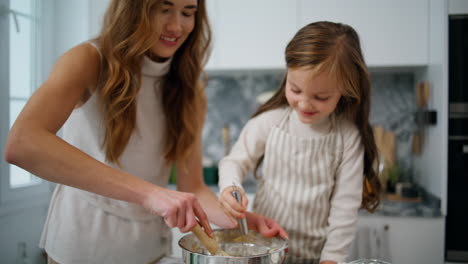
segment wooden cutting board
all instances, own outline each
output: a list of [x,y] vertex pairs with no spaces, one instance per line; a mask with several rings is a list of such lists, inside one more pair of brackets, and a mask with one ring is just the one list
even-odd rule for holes
[[[379,178],[381,182],[384,192],[387,186],[388,175],[389,169],[394,167],[396,163],[396,137],[394,132],[384,130],[384,128],[380,126],[374,126],[373,129],[376,144],[379,155],[380,160],[379,171]],[[382,172],[380,170],[381,166],[383,166]]]

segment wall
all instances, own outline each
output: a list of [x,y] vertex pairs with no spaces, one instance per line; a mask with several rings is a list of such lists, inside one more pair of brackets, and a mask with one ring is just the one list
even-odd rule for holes
[[437,111],[437,125],[428,130],[426,139],[427,147],[426,151],[419,157],[415,161],[418,175],[424,175],[421,179],[421,183],[432,193],[442,197],[442,202],[441,207],[443,216],[446,214],[447,181],[448,155],[447,145],[448,139],[448,30],[448,17],[447,19],[448,7],[446,1],[430,0],[430,18],[429,23],[430,27],[429,46],[429,64],[426,71],[416,78],[421,79],[425,79],[429,80],[431,88],[431,93],[428,107]]
[[110,0],[91,0],[93,1],[89,1],[89,5],[88,9],[89,13],[88,34],[91,38],[97,36],[100,31],[102,24],[104,16],[104,12],[105,12],[107,7],[110,2]]
[[89,17],[89,5],[87,0],[80,1],[72,0],[54,0],[55,11],[57,10],[54,15],[55,21],[54,26],[55,34],[55,58],[57,58],[72,47],[88,39],[89,33],[88,21]]
[[[46,203],[41,205],[18,210],[6,215],[0,215],[0,263],[24,263],[14,261],[22,260],[29,264],[37,263],[36,264],[46,263],[42,255],[43,250],[38,247],[40,237],[47,212],[48,204]],[[26,246],[26,256],[21,256],[19,249],[19,244],[24,242]]]

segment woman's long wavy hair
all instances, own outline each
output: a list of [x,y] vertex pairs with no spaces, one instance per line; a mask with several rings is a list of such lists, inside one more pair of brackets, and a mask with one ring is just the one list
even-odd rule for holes
[[[285,52],[287,69],[306,68],[311,69],[311,75],[326,72],[335,77],[341,89],[342,96],[337,105],[334,114],[338,120],[342,118],[352,121],[358,128],[364,148],[364,174],[362,202],[361,206],[372,213],[379,206],[381,188],[376,169],[378,162],[378,153],[372,129],[369,123],[370,99],[371,87],[369,73],[362,54],[358,35],[352,27],[344,24],[322,21],[309,24],[299,30],[287,46]],[[266,111],[288,105],[285,93],[287,73],[283,79],[279,90],[264,104],[257,109],[253,116],[256,116]],[[257,164],[257,170],[264,157]]]
[[[97,39],[102,54],[104,58],[102,68],[101,81],[102,85],[98,92],[105,128],[105,133],[103,143],[107,161],[117,163],[127,144],[136,125],[136,100],[141,84],[141,70],[143,58],[157,40],[154,35],[162,25],[154,25],[153,17],[162,5],[163,0],[112,0],[104,18],[103,28]],[[210,47],[211,39],[211,33],[204,0],[198,0],[198,7],[196,12],[194,29],[173,56],[169,72],[161,79],[163,109],[165,117],[166,133],[165,157],[168,161],[183,160],[187,158],[202,127],[203,120],[197,120],[204,116],[206,101],[203,89],[204,85],[200,80]]]

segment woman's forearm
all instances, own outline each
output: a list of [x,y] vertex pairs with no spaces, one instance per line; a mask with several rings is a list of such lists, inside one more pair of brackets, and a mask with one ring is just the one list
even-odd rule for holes
[[8,138],[5,153],[5,157],[8,162],[20,167],[45,180],[70,186],[92,192],[115,199],[126,201],[139,204],[143,202],[145,195],[154,190],[155,186],[134,176],[108,166],[103,163],[96,160],[80,150],[72,146],[54,134],[42,129],[26,128],[17,127],[12,129]]

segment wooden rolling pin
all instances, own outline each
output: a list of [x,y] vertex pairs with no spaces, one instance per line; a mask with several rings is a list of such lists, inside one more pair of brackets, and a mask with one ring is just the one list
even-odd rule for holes
[[228,254],[219,248],[219,244],[218,243],[215,239],[210,237],[201,227],[199,223],[197,223],[195,227],[191,230],[194,234],[200,241],[203,245],[211,254],[216,255],[229,256]]

